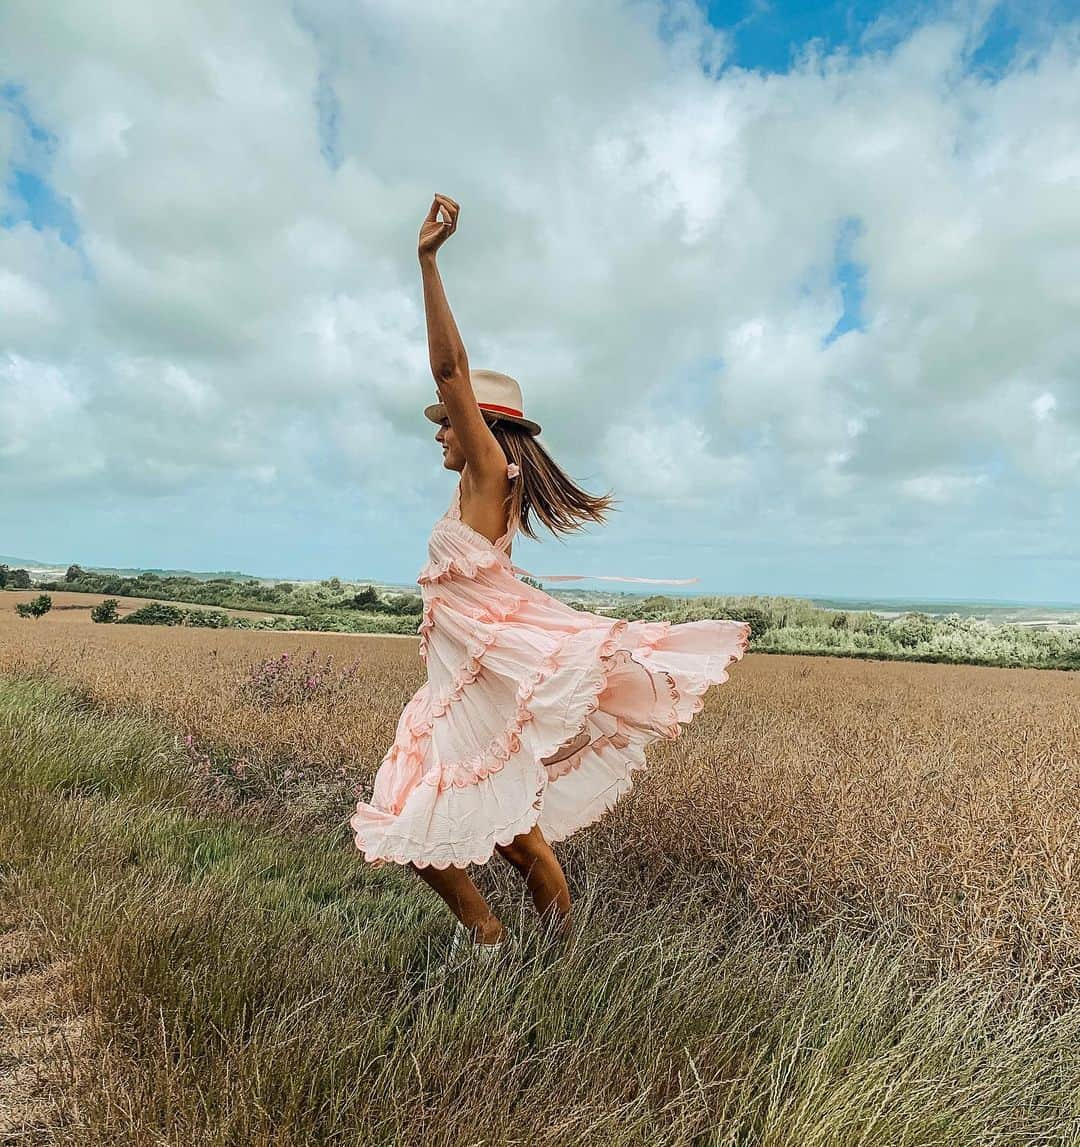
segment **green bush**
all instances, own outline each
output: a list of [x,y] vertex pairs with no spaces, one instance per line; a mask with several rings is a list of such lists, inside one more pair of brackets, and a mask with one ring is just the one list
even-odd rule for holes
[[42,616],[52,608],[52,598],[47,594],[41,594],[28,603],[17,603],[15,608],[18,615],[22,617],[30,617],[37,618]]
[[[615,604],[608,615],[633,620],[666,620],[676,623],[711,618],[747,621],[751,627],[751,651],[762,652],[912,660],[928,662],[1069,669],[1080,668],[1080,631],[1037,630],[953,614],[937,617],[915,611],[890,620],[868,611],[838,611],[817,607],[803,599],[753,596],[712,596],[690,599],[655,595],[632,602]],[[576,608],[589,609],[589,605],[573,603]]]
[[32,587],[32,582],[28,571],[22,568],[12,569],[6,565],[0,565],[0,588],[17,589],[27,589]]
[[397,594],[389,597],[386,603],[387,612],[402,616],[419,617],[423,611],[423,600],[418,594]]
[[383,612],[377,613],[367,613],[345,609],[326,609],[308,615],[300,623],[284,622],[275,628],[312,630],[330,632],[367,633],[416,634],[418,622],[415,615],[395,615]]
[[91,621],[99,623],[113,623],[117,621],[118,616],[117,609],[118,603],[115,598],[108,598],[91,609]]
[[349,604],[349,608],[362,609],[380,605],[381,601],[377,593],[371,585],[368,585],[353,596]]
[[230,628],[233,624],[233,620],[226,612],[219,610],[187,610],[184,625],[209,628]]
[[905,614],[894,620],[890,628],[891,635],[898,645],[907,648],[914,648],[920,644],[929,641],[934,635],[936,623],[934,619],[923,613],[914,612]]
[[725,617],[735,620],[745,622],[750,625],[751,641],[763,635],[769,629],[769,620],[762,610],[752,607],[741,608],[734,607],[725,612]]
[[151,602],[119,620],[121,624],[152,625],[181,625],[187,612],[174,606],[159,602]]
[[226,612],[218,610],[187,610],[157,601],[146,604],[118,622],[122,624],[188,626],[215,628],[231,628],[234,622]]

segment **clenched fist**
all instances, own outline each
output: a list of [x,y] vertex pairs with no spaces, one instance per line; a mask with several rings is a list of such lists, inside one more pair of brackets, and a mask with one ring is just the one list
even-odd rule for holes
[[[448,197],[436,194],[427,216],[422,224],[419,236],[418,257],[433,256],[446,240],[456,229],[460,206]],[[439,218],[440,211],[445,218]]]

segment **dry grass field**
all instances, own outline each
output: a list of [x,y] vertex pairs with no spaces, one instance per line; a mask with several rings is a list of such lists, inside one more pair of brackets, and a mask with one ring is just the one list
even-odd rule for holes
[[94,625],[85,609],[18,619],[12,594],[0,598],[0,1141],[68,1144],[433,1144],[834,1147],[1080,1144],[1080,904],[1074,870],[1080,796],[1078,677],[1072,673],[748,654],[679,739],[654,745],[650,767],[608,817],[557,846],[576,904],[574,942],[554,953],[543,943],[520,878],[500,859],[471,871],[515,941],[502,964],[463,967],[443,983],[431,974],[451,932],[447,908],[410,871],[364,865],[345,823],[357,794],[366,793],[404,702],[423,679],[415,638]]
[[[680,886],[740,900],[770,925],[834,924],[860,933],[910,936],[929,968],[983,969],[1007,980],[1049,977],[1067,998],[1080,986],[1080,897],[1076,868],[1080,823],[1080,675],[1060,672],[755,655],[750,651],[725,685],[710,691],[705,709],[678,740],[653,746],[650,767],[612,815],[558,847],[569,875],[604,857],[614,888],[659,907]],[[338,634],[301,635],[94,625],[85,611],[52,611],[40,620],[18,619],[13,604],[28,594],[0,594],[0,672],[46,671],[75,685],[110,712],[143,714],[173,730],[211,786],[274,813],[283,831],[343,826],[356,793],[366,793],[403,704],[424,679],[415,640]],[[287,653],[292,663],[314,653],[321,664],[320,687],[284,706],[261,701],[242,686],[252,665]]]

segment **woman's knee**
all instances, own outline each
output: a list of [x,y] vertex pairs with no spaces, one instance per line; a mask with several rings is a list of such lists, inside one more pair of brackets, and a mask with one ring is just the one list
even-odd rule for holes
[[505,845],[496,844],[495,849],[505,860],[518,869],[531,866],[534,859],[526,848],[522,847],[516,839],[509,844]]
[[519,834],[507,845],[495,845],[496,850],[508,861],[517,868],[529,869],[538,861],[545,859],[550,853],[550,849],[537,825],[527,833]]

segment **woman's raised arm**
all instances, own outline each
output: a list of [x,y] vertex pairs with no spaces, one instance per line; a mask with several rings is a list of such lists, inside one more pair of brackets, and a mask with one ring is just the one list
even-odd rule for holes
[[[502,449],[489,429],[477,404],[471,383],[467,354],[448,303],[436,262],[436,251],[456,229],[459,207],[454,201],[437,194],[420,231],[418,253],[422,274],[430,363],[438,392],[473,475],[481,478],[490,473],[505,477],[506,462]],[[448,217],[445,221],[438,218],[440,210]]]

